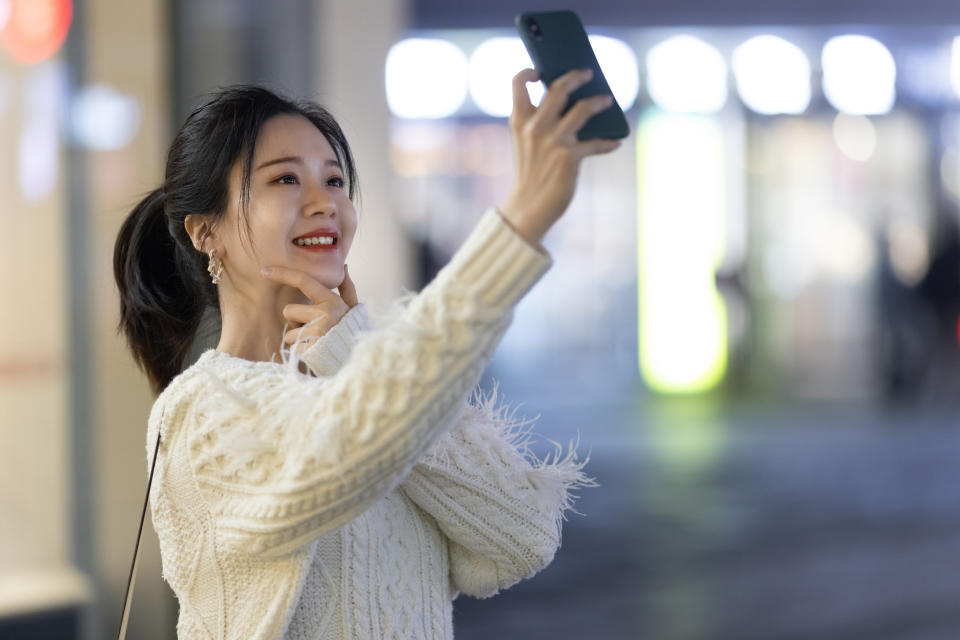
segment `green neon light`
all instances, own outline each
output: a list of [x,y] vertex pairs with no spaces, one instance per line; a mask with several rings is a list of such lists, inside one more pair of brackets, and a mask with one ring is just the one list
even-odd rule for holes
[[640,118],[637,137],[638,197],[638,240],[639,362],[641,375],[653,390],[668,393],[688,393],[710,390],[724,378],[727,366],[727,316],[725,304],[716,287],[714,274],[723,257],[725,188],[723,135],[719,123],[706,116],[669,113],[650,108]]

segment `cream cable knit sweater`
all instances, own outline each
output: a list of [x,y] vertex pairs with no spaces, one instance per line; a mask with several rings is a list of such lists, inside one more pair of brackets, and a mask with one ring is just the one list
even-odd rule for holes
[[[282,362],[252,362],[210,349],[168,385],[151,409],[147,433],[147,471],[162,418],[162,441],[150,497],[151,513],[160,542],[163,576],[179,600],[178,639],[311,639],[452,638],[452,601],[460,592],[487,598],[549,565],[561,541],[561,522],[573,500],[572,489],[597,484],[583,473],[573,445],[553,460],[537,460],[529,450],[529,425],[496,405],[497,386],[486,399],[473,389],[511,320],[514,306],[552,265],[552,257],[530,245],[507,224],[496,209],[489,209],[445,268],[417,295],[403,299],[396,318],[374,330],[362,303],[352,308],[338,324],[300,356],[281,348]],[[299,372],[299,359],[306,363],[314,375]]]

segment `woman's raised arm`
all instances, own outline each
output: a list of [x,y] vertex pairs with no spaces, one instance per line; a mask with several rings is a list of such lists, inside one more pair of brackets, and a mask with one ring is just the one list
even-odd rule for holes
[[[356,344],[347,363],[332,377],[317,378],[244,362],[221,353],[196,364],[190,380],[181,381],[178,408],[166,414],[177,416],[194,480],[214,518],[220,539],[235,551],[270,555],[286,553],[349,521],[395,487],[430,446],[456,419],[512,319],[514,306],[552,265],[553,259],[539,244],[541,236],[563,214],[573,194],[580,162],[585,156],[615,149],[617,141],[577,141],[576,132],[592,114],[606,107],[601,98],[585,99],[561,117],[568,95],[589,78],[581,72],[572,72],[553,82],[539,109],[530,104],[524,82],[536,80],[536,72],[527,69],[514,77],[515,109],[511,121],[517,160],[516,180],[503,207],[487,210],[454,257],[389,326],[371,332]],[[219,375],[233,367],[236,375]],[[224,361],[211,366],[212,357]]]

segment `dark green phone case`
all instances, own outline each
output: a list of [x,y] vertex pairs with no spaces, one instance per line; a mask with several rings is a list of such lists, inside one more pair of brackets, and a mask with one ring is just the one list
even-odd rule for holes
[[[516,28],[544,84],[548,86],[558,77],[571,70],[579,68],[593,68],[592,80],[571,94],[564,109],[564,113],[579,99],[596,95],[612,93],[602,72],[579,17],[571,11],[520,13],[515,19]],[[610,107],[592,117],[578,132],[578,139],[606,138],[610,139],[625,138],[629,133],[629,127],[622,110],[615,100]]]

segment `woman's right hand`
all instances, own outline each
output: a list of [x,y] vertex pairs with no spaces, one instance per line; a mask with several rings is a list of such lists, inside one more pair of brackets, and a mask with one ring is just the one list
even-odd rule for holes
[[509,121],[514,143],[516,170],[514,184],[499,211],[520,234],[533,243],[538,244],[546,232],[563,214],[573,197],[581,160],[590,155],[607,153],[619,147],[621,140],[597,139],[580,141],[576,134],[592,116],[610,106],[610,96],[602,95],[578,100],[566,114],[561,114],[570,94],[591,79],[591,70],[573,70],[556,79],[549,87],[539,107],[533,107],[525,83],[539,80],[538,72],[528,67],[513,77],[513,110]]
[[309,299],[311,304],[286,304],[282,310],[282,315],[290,328],[284,333],[284,343],[290,346],[295,353],[300,353],[311,346],[337,324],[349,310],[359,303],[355,285],[349,275],[347,265],[344,263],[344,279],[338,287],[339,295],[335,294],[317,279],[303,271],[285,266],[266,267],[260,272],[266,279],[298,289]]

